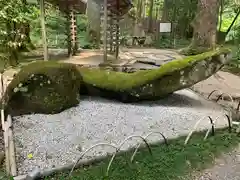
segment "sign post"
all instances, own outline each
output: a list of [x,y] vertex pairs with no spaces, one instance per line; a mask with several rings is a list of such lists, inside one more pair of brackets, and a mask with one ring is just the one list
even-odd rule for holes
[[174,23],[170,22],[160,22],[159,25],[159,31],[160,35],[162,33],[169,33],[171,34],[173,49],[175,46],[175,39],[174,28],[175,30],[174,25]]

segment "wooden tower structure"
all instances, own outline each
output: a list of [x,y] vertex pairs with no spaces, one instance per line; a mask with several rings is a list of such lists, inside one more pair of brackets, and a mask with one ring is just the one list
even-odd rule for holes
[[115,55],[116,60],[117,59],[119,54],[119,46],[120,42],[119,40],[120,30],[119,23],[124,14],[126,14],[132,7],[133,6],[131,0],[104,0],[104,2],[101,7],[102,7],[101,12],[101,39],[103,43],[104,55],[104,61],[108,60],[107,59],[107,54]]
[[44,60],[48,60],[47,39],[45,23],[45,1],[54,5],[59,8],[60,11],[64,13],[67,19],[67,32],[68,50],[68,55],[71,56],[75,55],[77,51],[78,47],[77,46],[77,29],[76,18],[76,14],[80,13],[81,14],[85,13],[86,9],[86,0],[40,0],[41,20],[42,31],[42,35],[44,54]]
[[[115,54],[116,59],[118,58],[119,50],[119,22],[123,15],[127,13],[133,6],[132,1],[130,0],[94,0],[98,5],[102,7],[102,13],[101,18],[102,22],[101,24],[102,28],[101,30],[102,34],[102,38],[104,53],[104,61],[108,60],[107,59],[107,54]],[[86,13],[86,6],[87,0],[40,0],[41,17],[42,35],[44,50],[44,60],[47,60],[48,58],[47,41],[45,23],[45,12],[44,7],[45,1],[59,7],[60,11],[64,12],[67,18],[68,28],[67,30],[68,34],[68,55],[70,56],[75,55],[78,48],[77,45],[77,34],[76,13]],[[35,1],[37,0],[32,0]]]

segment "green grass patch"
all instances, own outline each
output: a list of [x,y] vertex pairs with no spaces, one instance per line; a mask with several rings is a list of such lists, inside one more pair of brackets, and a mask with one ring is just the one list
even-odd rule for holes
[[220,156],[223,153],[232,150],[240,141],[240,137],[233,133],[228,133],[227,130],[217,130],[215,137],[209,137],[208,141],[203,141],[204,133],[195,133],[187,146],[183,146],[185,137],[182,137],[169,141],[169,146],[159,143],[160,144],[150,145],[154,156],[151,156],[146,148],[140,149],[135,158],[134,163],[130,163],[130,158],[133,152],[127,152],[117,156],[113,163],[108,177],[104,177],[110,157],[101,163],[87,167],[75,170],[71,178],[68,177],[68,173],[61,173],[50,177],[46,177],[45,180],[64,180],[68,179],[73,180],[140,180],[170,180],[191,179],[190,174],[193,171],[197,171],[202,170],[210,166],[214,162],[215,158]]

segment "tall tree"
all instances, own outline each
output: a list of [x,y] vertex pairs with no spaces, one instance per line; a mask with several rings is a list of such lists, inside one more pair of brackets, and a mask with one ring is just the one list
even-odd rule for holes
[[154,0],[150,0],[149,15],[149,21],[148,32],[152,32],[153,28],[152,25],[153,27],[153,12]]
[[192,41],[190,45],[187,49],[188,50],[183,52],[186,54],[197,54],[205,51],[209,49],[215,48],[216,44],[217,36],[217,29],[218,17],[220,1],[218,0],[198,0],[198,5],[197,12],[195,18],[192,23],[194,30]]
[[161,19],[161,21],[165,22],[163,21],[168,21],[169,19],[168,14],[169,16],[168,10],[169,12],[168,7],[168,1],[166,0],[164,0],[163,5],[163,11]]
[[100,39],[101,33],[100,35],[101,29],[101,18],[100,20],[101,14],[101,7],[93,0],[88,0],[87,3],[87,8],[86,12],[88,19],[88,37],[90,41],[91,42],[96,43],[96,44],[98,47],[100,43]]
[[195,19],[192,24],[194,28],[194,32],[191,46],[195,48],[198,47],[211,48],[215,47],[216,43],[216,38],[217,28],[219,8],[219,0],[199,0],[198,3],[198,10]]

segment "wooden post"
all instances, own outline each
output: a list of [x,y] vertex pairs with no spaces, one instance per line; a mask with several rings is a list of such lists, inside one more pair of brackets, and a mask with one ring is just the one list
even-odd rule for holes
[[107,29],[108,21],[108,7],[107,9],[108,4],[107,0],[104,0],[104,6],[103,4],[104,12],[104,22],[103,26],[104,36],[103,44],[104,46],[103,50],[104,48],[104,62],[108,61],[107,60],[107,31],[108,27]]
[[116,22],[116,44],[115,45],[116,49],[114,50],[116,50],[115,55],[116,61],[118,59],[119,51],[119,34],[120,32],[119,27],[120,29],[119,25],[119,21],[120,17],[119,12],[120,8],[120,4],[119,0],[117,0],[116,5],[117,5],[117,9]]
[[1,115],[2,117],[0,118],[3,118],[2,122],[4,121],[4,123],[2,125],[2,127],[4,131],[4,137],[5,153],[5,159],[6,169],[6,173],[9,175],[11,175],[11,171],[10,158],[9,145],[8,126],[8,122],[6,121],[5,120],[4,110],[1,111]]
[[17,174],[16,160],[15,155],[15,149],[14,140],[12,126],[12,117],[9,115],[8,114],[7,120],[8,126],[9,124],[8,131],[9,147],[9,159],[11,171],[11,175],[14,176],[18,175]]
[[71,33],[71,45],[72,51],[71,49],[72,56],[76,55],[77,49],[78,49],[77,46],[77,31],[76,18],[75,13],[72,6],[71,8],[70,6],[70,19],[71,23],[70,24],[70,28],[69,26]]
[[175,3],[174,7],[173,22],[172,20],[171,25],[172,39],[172,44],[173,48],[175,48],[176,42],[174,41],[176,41],[175,37],[175,33],[176,23],[175,25],[176,17],[176,0],[174,0],[174,5]]
[[48,51],[47,38],[46,33],[45,18],[45,10],[44,3],[45,5],[45,0],[40,0],[40,9],[41,15],[40,13],[41,24],[42,34],[42,38],[44,53],[44,61],[47,61],[48,59]]
[[[109,36],[111,37],[108,37],[109,39],[110,50],[109,51],[111,54],[114,50],[114,46],[113,48],[114,44],[113,41],[114,43],[114,36],[113,38],[114,31],[114,27],[113,29],[114,23],[112,18],[110,18],[109,21]],[[110,13],[109,11],[108,13]]]
[[5,106],[5,101],[4,97],[5,91],[3,75],[3,73],[1,73],[1,90],[2,88],[1,94],[2,98],[1,111],[1,119],[2,129],[4,133],[3,134],[4,139],[5,155],[5,159],[6,171],[7,175],[11,175],[10,161],[9,156],[9,146],[8,131],[7,124],[8,124],[5,120],[5,116],[4,112]]
[[68,53],[68,57],[71,57],[72,55],[72,47],[71,34],[71,30],[70,28],[71,24],[70,9],[69,5],[67,5],[66,12],[65,11],[66,19],[66,27],[65,25],[66,29],[67,41]]

